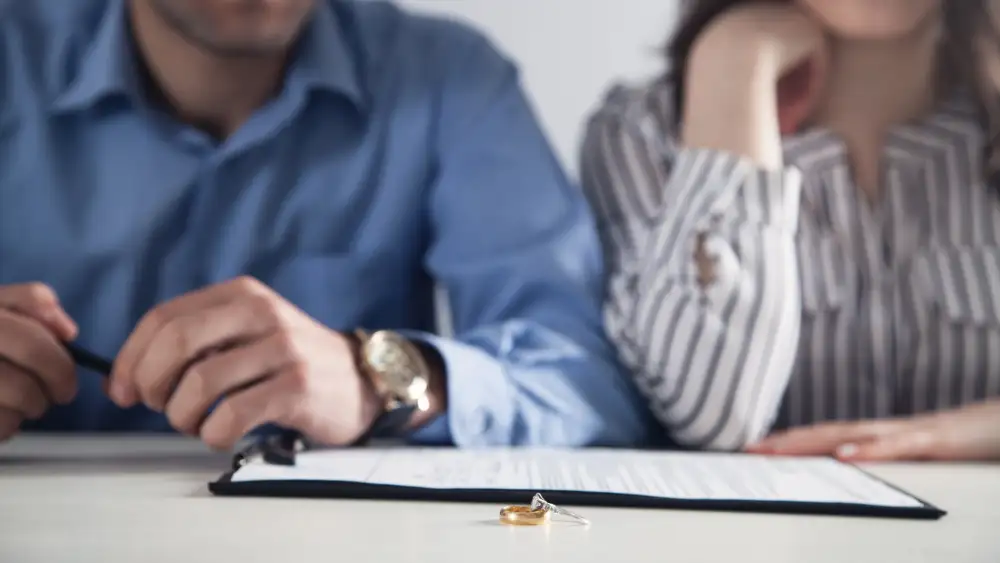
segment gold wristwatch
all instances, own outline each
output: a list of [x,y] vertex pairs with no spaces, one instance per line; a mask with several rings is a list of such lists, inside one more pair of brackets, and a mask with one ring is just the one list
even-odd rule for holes
[[406,427],[415,412],[429,409],[429,391],[431,371],[420,349],[407,339],[395,332],[382,330],[370,334],[363,330],[356,330],[355,335],[359,341],[358,358],[359,370],[371,383],[383,406],[383,412],[377,419],[368,433],[368,437],[387,437],[396,435]]

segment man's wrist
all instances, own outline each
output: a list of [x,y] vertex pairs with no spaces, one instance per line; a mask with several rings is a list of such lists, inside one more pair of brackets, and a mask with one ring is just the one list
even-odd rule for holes
[[368,433],[378,419],[385,412],[384,402],[382,398],[378,396],[372,383],[366,375],[361,373],[359,368],[359,376],[362,381],[362,394],[361,417],[362,423],[361,427],[364,433]]
[[385,410],[384,401],[379,395],[371,378],[365,371],[363,365],[361,346],[361,341],[355,334],[347,333],[341,335],[346,339],[351,352],[357,381],[360,386],[359,432],[358,441],[369,434],[372,427]]
[[439,351],[432,345],[418,339],[407,338],[406,342],[418,353],[426,368],[427,387],[419,408],[416,404],[399,405],[396,409],[391,407],[392,401],[381,393],[372,373],[368,371],[364,348],[366,338],[362,333],[345,334],[350,343],[358,379],[361,385],[361,403],[359,417],[363,431],[358,435],[357,443],[363,443],[375,433],[390,431],[389,427],[396,428],[396,432],[404,433],[421,428],[446,410],[445,363]]

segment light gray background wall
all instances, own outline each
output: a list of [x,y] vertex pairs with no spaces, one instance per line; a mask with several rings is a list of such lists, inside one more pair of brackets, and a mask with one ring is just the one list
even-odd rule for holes
[[[583,122],[613,81],[642,81],[662,70],[662,60],[658,51],[673,24],[680,0],[395,0],[399,4],[408,9],[453,17],[471,24],[491,38],[502,51],[519,65],[526,91],[550,140],[570,174],[577,176],[577,153]],[[453,333],[446,289],[439,286],[437,300],[438,332],[446,336]]]
[[577,148],[582,123],[611,81],[617,79],[640,80],[660,70],[661,66],[658,50],[670,28],[681,0],[398,0],[399,4],[410,9],[441,13],[470,22],[491,37],[506,54],[518,62],[525,85],[534,102],[543,125],[567,168],[575,175],[577,168]]

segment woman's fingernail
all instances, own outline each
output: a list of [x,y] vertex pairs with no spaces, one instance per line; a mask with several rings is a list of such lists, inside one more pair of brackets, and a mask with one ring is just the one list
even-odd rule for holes
[[858,453],[859,447],[855,444],[845,444],[838,447],[836,451],[836,456],[840,458],[850,458],[854,456]]

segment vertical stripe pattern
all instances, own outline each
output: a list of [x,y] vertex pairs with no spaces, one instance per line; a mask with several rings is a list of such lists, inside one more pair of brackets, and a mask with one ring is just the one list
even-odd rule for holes
[[[736,449],[777,429],[826,421],[910,415],[1000,396],[1000,201],[980,173],[984,140],[971,105],[957,98],[925,120],[896,128],[888,137],[884,157],[886,172],[879,203],[868,202],[853,185],[845,147],[834,135],[818,129],[785,139],[785,170],[768,173],[731,154],[679,146],[671,115],[672,85],[664,79],[640,89],[615,88],[591,119],[582,151],[583,187],[597,215],[611,273],[605,313],[608,330],[658,418],[681,444],[714,449]],[[713,282],[701,286],[695,260],[700,240],[715,265]]]

